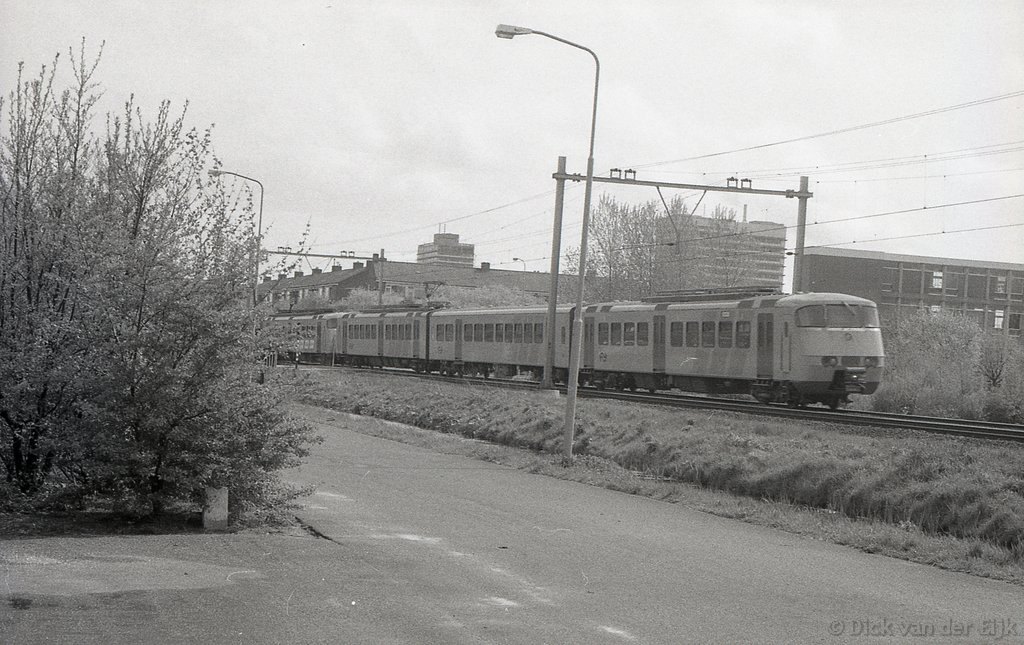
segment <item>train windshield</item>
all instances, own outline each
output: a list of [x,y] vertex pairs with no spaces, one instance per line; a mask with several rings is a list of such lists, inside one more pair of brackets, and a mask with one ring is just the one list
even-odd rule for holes
[[841,304],[813,305],[802,307],[796,311],[796,323],[798,327],[863,328],[879,328],[879,321],[876,307],[872,306],[843,303]]

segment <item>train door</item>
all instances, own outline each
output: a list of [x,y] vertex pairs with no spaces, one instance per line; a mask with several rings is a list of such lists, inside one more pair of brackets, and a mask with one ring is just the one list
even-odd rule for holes
[[656,373],[664,373],[666,366],[666,354],[665,337],[666,317],[663,315],[655,315],[653,318],[653,334],[652,339],[653,361],[653,371]]
[[325,321],[321,320],[316,322],[316,340],[313,352],[322,354],[327,352],[324,340],[324,331]]
[[462,327],[463,329],[462,319],[455,319],[455,342],[454,361],[462,361]]
[[384,355],[384,346],[385,332],[384,334],[385,325],[384,320],[377,320],[377,329],[378,333],[377,338],[377,346],[378,356],[381,357]]
[[773,347],[773,314],[758,313],[757,318],[757,378],[762,379],[773,379],[773,364],[774,360]]
[[594,366],[595,353],[594,344],[594,327],[595,325],[593,317],[584,317],[584,325],[582,363],[582,367],[588,369]]
[[419,358],[421,327],[421,322],[417,317],[413,322],[412,352],[413,358]]
[[781,350],[781,370],[784,374],[788,374],[791,369],[791,352],[790,325],[788,321],[783,321],[782,347]]

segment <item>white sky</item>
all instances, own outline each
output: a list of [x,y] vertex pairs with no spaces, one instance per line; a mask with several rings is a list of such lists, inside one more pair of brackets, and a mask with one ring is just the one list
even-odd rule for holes
[[[114,1],[0,0],[0,91],[10,93],[19,60],[31,74],[86,38],[90,52],[106,41],[97,77],[105,91],[104,110],[117,111],[130,93],[151,117],[162,99],[189,104],[188,122],[200,129],[214,124],[214,145],[225,169],[257,178],[265,184],[265,246],[296,245],[308,221],[314,253],[353,250],[363,256],[383,249],[391,260],[414,260],[416,247],[443,229],[476,246],[476,259],[501,268],[548,269],[556,157],[567,156],[569,172],[585,172],[594,79],[594,62],[586,53],[537,35],[502,40],[493,35],[497,23],[516,24],[548,32],[592,48],[602,60],[594,171],[638,167],[637,179],[724,185],[727,176],[751,177],[756,188],[797,188],[800,173],[811,177],[810,223],[926,207],[930,209],[808,227],[807,244],[1024,264],[1024,225],[1022,197],[944,208],[942,204],[1024,195],[1024,1],[870,0],[860,2],[676,0],[607,1],[337,0],[302,2],[220,0]],[[748,218],[795,225],[797,200],[709,192],[698,211],[720,204],[748,212]],[[677,160],[823,133],[1015,93],[1009,98],[874,127],[751,151],[684,161]],[[579,246],[583,184],[568,184],[563,249]],[[659,199],[653,188],[615,189],[618,200],[639,203]],[[957,234],[941,232],[981,227],[1005,227]],[[594,202],[610,186],[595,184]],[[682,191],[692,208],[700,195]]]

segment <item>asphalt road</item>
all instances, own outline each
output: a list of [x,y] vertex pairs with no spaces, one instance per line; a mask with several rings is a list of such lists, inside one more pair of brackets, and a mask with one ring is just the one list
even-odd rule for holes
[[863,553],[650,500],[377,439],[350,431],[354,424],[379,422],[323,413],[321,429],[328,439],[291,478],[317,487],[299,516],[317,535],[254,533],[0,540],[0,643],[656,643],[723,642],[1024,642],[1024,588]]

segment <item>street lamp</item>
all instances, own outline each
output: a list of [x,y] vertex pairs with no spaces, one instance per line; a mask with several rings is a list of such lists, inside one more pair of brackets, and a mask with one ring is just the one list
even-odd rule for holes
[[526,261],[521,258],[515,257],[511,259],[515,262],[521,262],[523,265],[523,272],[527,271]]
[[[583,341],[583,313],[588,234],[593,177],[594,157],[594,146],[600,66],[599,59],[591,49],[559,37],[540,31],[518,26],[499,24],[494,32],[498,38],[511,39],[518,35],[540,35],[587,52],[593,57],[595,64],[594,94],[584,202],[575,317],[569,368],[564,431],[564,452],[567,459],[571,459],[577,399],[578,377]],[[554,339],[554,318],[553,314],[556,295],[553,288],[549,297],[548,338]],[[557,278],[553,277],[554,285]]]
[[258,303],[258,298],[257,294],[259,279],[259,267],[261,247],[261,239],[264,187],[262,183],[258,180],[241,174],[230,171],[217,169],[213,169],[209,171],[209,175],[216,178],[222,175],[229,175],[238,177],[256,183],[260,189],[260,200],[259,204],[256,237],[255,241],[254,268],[253,302],[254,308]]

